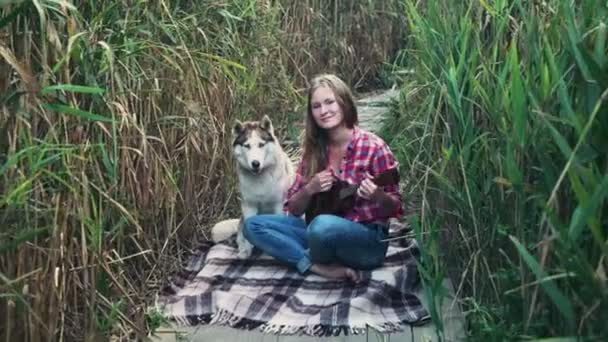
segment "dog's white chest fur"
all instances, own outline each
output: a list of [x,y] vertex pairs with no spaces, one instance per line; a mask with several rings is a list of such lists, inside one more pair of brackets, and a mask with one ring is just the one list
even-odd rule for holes
[[[276,165],[271,169],[267,170],[259,175],[251,175],[244,172],[239,172],[239,184],[244,217],[246,218],[255,214],[268,213],[278,213],[282,210],[282,206],[292,177],[286,170],[282,172],[278,168],[285,167],[285,165]],[[281,160],[282,164],[287,161]]]

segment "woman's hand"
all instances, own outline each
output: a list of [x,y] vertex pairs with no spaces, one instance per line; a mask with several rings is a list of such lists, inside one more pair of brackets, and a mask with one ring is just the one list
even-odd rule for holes
[[372,181],[373,177],[366,171],[366,178],[362,181],[358,190],[357,191],[357,195],[362,198],[376,202],[380,202],[384,193],[385,192]]
[[328,191],[332,186],[334,182],[335,178],[330,169],[319,172],[315,175],[309,182],[306,186],[308,190],[310,195],[313,195],[317,193],[324,192]]
[[382,187],[379,187],[372,181],[373,177],[368,173],[366,173],[366,178],[362,181],[360,186],[357,191],[357,195],[367,200],[373,201],[374,203],[378,204],[381,215],[391,215],[397,211],[400,205],[400,200],[390,195],[384,191]]

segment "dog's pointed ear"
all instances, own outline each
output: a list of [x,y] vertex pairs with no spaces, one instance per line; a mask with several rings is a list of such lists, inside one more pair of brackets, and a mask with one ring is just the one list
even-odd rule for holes
[[233,132],[233,136],[239,136],[243,130],[243,124],[241,121],[237,120],[236,120],[234,124],[232,134]]
[[273,126],[271,120],[268,115],[264,115],[261,121],[261,125],[260,123],[261,128],[267,131],[272,134],[273,134]]

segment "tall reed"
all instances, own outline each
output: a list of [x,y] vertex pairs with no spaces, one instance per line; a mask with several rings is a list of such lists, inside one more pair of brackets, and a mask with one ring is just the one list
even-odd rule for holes
[[401,51],[394,65],[403,83],[400,101],[395,104],[386,129],[411,181],[408,189],[426,199],[416,224],[425,246],[423,271],[429,290],[437,297],[441,295],[441,277],[451,275],[465,310],[470,337],[474,340],[509,340],[559,336],[604,339],[608,336],[608,293],[606,279],[608,248],[608,205],[606,199],[608,192],[608,59],[606,21],[608,10],[606,1],[528,1],[514,0],[476,1],[408,1],[406,11],[411,32],[408,48]]

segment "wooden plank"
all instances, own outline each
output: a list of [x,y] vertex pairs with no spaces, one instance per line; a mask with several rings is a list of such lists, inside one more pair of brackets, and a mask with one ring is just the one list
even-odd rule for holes
[[389,104],[391,100],[399,95],[399,91],[395,89],[389,89],[377,94],[360,99],[356,103],[358,112],[359,126],[363,129],[374,132],[376,132],[380,129],[384,116],[389,109]]
[[183,327],[165,328],[161,331],[157,332],[158,339],[153,340],[157,342],[198,341],[203,341],[250,342],[277,342],[279,337],[272,335],[266,335],[256,331],[249,331],[236,329],[228,327],[211,325],[203,325],[195,327]]
[[370,96],[366,96],[355,101],[357,106],[358,107],[372,106],[377,107],[381,106],[384,107],[388,107],[391,100],[396,98],[399,96],[400,90],[398,89],[388,89],[379,92],[375,92]]
[[380,129],[384,115],[388,109],[384,107],[361,107],[358,117],[359,119],[359,127],[365,130],[376,132]]
[[[444,326],[444,342],[453,341],[461,341],[466,340],[466,334],[464,322],[464,317],[457,299],[454,293],[454,287],[449,279],[444,279],[443,285],[448,291],[448,293],[442,302],[440,312]],[[416,327],[412,327],[413,341],[419,342],[418,341],[428,342],[441,341],[438,336],[435,325],[431,323],[424,326]],[[426,298],[422,293],[418,293],[419,297],[427,309],[428,307],[428,303]]]

